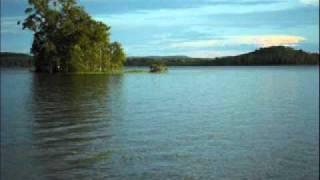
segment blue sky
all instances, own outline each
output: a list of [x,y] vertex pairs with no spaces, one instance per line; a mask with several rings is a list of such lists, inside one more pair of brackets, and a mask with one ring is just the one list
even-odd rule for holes
[[[111,40],[121,42],[128,56],[171,55],[185,55],[193,57],[213,57],[239,54],[251,51],[261,47],[266,47],[274,45],[281,45],[290,46],[310,52],[319,52],[319,0],[313,0],[79,0],[80,4],[85,8],[94,19],[104,22],[112,27]],[[1,51],[20,52],[29,53],[32,41],[32,32],[24,31],[15,24],[19,20],[23,20],[25,16],[23,12],[27,4],[27,0],[1,0]]]

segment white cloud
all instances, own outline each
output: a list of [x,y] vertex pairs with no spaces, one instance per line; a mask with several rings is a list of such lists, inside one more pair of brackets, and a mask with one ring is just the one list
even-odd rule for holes
[[171,47],[176,48],[204,48],[213,47],[222,46],[226,44],[227,43],[231,43],[226,40],[193,40],[195,41],[190,41],[180,42],[172,44],[171,43]]
[[20,26],[16,23],[20,20],[20,21],[24,19],[22,18],[24,17],[18,16],[14,17],[5,17],[1,18],[1,33],[13,33],[11,34],[23,33],[24,31],[22,30],[22,26]]
[[280,46],[278,45],[289,46],[295,46],[304,41],[306,39],[304,38],[299,36],[279,35],[260,35],[255,36],[231,36],[223,38],[224,39],[202,40],[188,41],[170,44],[172,48],[184,48],[188,49],[189,48],[193,49],[210,48],[227,46],[238,45],[254,45],[259,47]]
[[296,4],[286,1],[281,2],[283,3],[267,4],[255,4],[249,6],[245,4],[234,6],[228,4],[216,5],[209,5],[197,7],[180,9],[168,9],[146,10],[141,10],[132,12],[128,12],[119,14],[111,14],[105,13],[92,15],[95,19],[106,23],[112,26],[125,27],[125,28],[132,27],[152,26],[161,27],[165,27],[177,25],[193,25],[204,24],[208,23],[208,19],[211,16],[229,14],[242,14],[259,12],[270,11],[284,10],[294,8]]
[[201,58],[213,58],[218,57],[229,56],[237,54],[239,54],[243,53],[243,51],[229,50],[218,50],[220,51],[212,50],[196,50],[192,51],[188,51],[187,53],[184,54],[190,57]]
[[310,5],[318,5],[319,7],[319,0],[300,0],[303,4]]
[[236,38],[237,43],[242,44],[249,44],[247,45],[253,44],[261,47],[280,46],[278,45],[289,46],[295,46],[300,43],[306,40],[305,39],[305,38],[298,36],[280,35],[268,35],[266,36],[244,36]]

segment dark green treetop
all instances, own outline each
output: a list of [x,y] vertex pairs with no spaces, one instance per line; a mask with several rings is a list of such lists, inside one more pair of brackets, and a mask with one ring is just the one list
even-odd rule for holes
[[84,72],[107,72],[121,69],[126,58],[124,51],[119,43],[110,43],[110,27],[100,22],[96,21],[86,13],[84,9],[74,0],[29,0],[29,7],[24,11],[28,16],[22,24],[23,29],[28,29],[34,32],[34,38],[31,51],[35,58],[35,66],[37,71],[43,71]]

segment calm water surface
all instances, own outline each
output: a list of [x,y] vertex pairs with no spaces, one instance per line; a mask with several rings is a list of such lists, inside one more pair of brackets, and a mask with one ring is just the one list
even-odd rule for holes
[[120,76],[83,75],[67,76],[55,76],[34,74],[26,70],[10,70],[2,69],[1,76],[1,180],[37,179],[210,179],[319,179],[319,68],[316,66],[282,67],[197,67],[171,68],[167,74],[127,74]]

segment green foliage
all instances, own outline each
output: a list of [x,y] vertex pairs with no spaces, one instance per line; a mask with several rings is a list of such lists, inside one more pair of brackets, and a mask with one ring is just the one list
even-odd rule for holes
[[273,47],[261,48],[253,52],[237,56],[229,57],[217,58],[213,63],[216,65],[283,65],[281,64],[288,65],[310,65],[319,63],[319,54],[307,53],[301,50],[296,50],[290,47],[278,46]]
[[[250,53],[244,54],[237,56],[227,57],[211,58],[193,58],[181,56],[155,57],[131,57],[127,58],[126,65],[131,66],[150,66],[153,64],[161,63],[170,66],[213,66],[236,65],[314,65],[319,64],[319,53],[308,53],[301,50],[295,50],[291,48],[285,47],[271,47],[269,48],[263,48]],[[30,67],[34,57],[23,54],[9,53],[1,53],[1,66],[7,66]],[[73,60],[72,64],[74,68],[78,69],[78,72],[89,72],[88,68],[85,65],[90,56],[85,54],[83,49],[81,50],[80,46],[74,46],[72,53]],[[109,59],[106,61],[102,61],[102,65],[101,65],[103,69],[110,69],[106,72],[111,72],[111,60],[110,51],[110,47],[105,49],[110,53],[103,53],[104,56],[103,59]],[[119,73],[120,69],[116,69],[112,71]],[[89,57],[84,59],[84,56]],[[123,62],[126,59],[122,59]],[[121,61],[115,61],[120,63]]]
[[95,21],[86,13],[82,7],[78,6],[75,0],[29,0],[29,7],[24,11],[28,16],[22,24],[23,29],[28,29],[34,32],[34,38],[31,53],[34,55],[36,71],[44,71],[83,72],[104,72],[121,69],[126,58],[123,49],[119,43],[110,43],[110,27],[100,22]]
[[131,66],[150,66],[155,63],[163,63],[169,66],[226,66],[230,65],[234,66],[243,65],[312,65],[319,64],[319,54],[315,53],[308,53],[301,50],[296,50],[292,48],[288,47],[278,46],[273,47],[262,48],[250,53],[234,56],[214,58],[193,58],[182,56],[153,57],[132,57],[127,59],[126,65]]
[[112,71],[114,69],[119,69],[119,67],[121,67],[126,61],[126,57],[123,50],[121,46],[118,42],[113,42],[115,43],[111,43],[109,47],[111,56],[110,63],[111,61],[111,67]]

